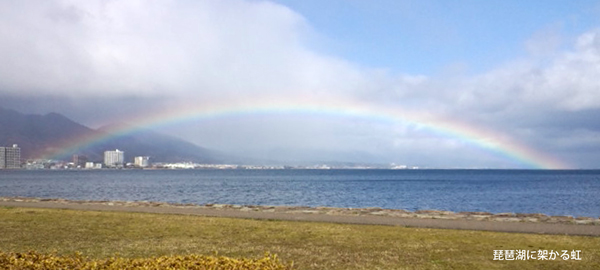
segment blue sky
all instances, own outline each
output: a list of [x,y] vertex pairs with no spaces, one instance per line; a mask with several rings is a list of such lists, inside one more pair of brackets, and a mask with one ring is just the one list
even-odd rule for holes
[[325,43],[321,49],[331,54],[374,68],[387,68],[394,72],[429,75],[459,69],[468,73],[480,73],[517,58],[521,58],[528,54],[524,43],[538,34],[552,34],[559,35],[564,43],[571,42],[579,34],[598,26],[600,19],[600,3],[596,1],[483,1],[471,0],[449,1],[403,1],[385,0],[377,1],[339,0],[324,1],[312,0],[301,1],[287,0],[276,0],[303,15],[311,26],[324,37]]

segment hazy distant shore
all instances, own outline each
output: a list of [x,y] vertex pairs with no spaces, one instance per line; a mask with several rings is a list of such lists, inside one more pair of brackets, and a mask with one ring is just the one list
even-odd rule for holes
[[345,208],[323,207],[240,205],[218,204],[208,204],[202,205],[139,201],[100,201],[13,197],[0,197],[0,206],[9,207],[23,207],[68,209],[90,211],[113,211],[195,215],[238,218],[286,220],[360,224],[396,225],[400,226],[453,229],[480,230],[510,232],[580,235],[587,235],[600,236],[600,218],[592,217],[552,216],[536,213],[527,214],[515,213],[461,212],[430,210],[409,211],[398,209],[366,208]]

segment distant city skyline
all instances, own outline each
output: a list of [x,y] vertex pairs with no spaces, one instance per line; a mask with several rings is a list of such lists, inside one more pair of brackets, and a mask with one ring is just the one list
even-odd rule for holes
[[[600,23],[600,1],[472,1],[406,0],[346,1],[284,0],[172,1],[164,2],[36,0],[32,1],[3,1],[0,6],[0,107],[38,114],[57,112],[94,129],[120,122],[133,126],[128,128],[110,128],[106,138],[146,127],[232,156],[283,162],[344,162],[392,164],[442,168],[600,168]],[[81,138],[79,144],[91,143],[94,138]]]

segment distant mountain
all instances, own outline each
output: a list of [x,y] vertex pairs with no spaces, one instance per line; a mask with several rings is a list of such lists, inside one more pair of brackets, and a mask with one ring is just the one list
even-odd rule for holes
[[[153,162],[174,162],[187,161],[207,163],[224,163],[224,157],[217,153],[183,140],[148,130],[128,128],[122,124],[109,125],[95,130],[75,122],[64,116],[56,113],[51,113],[44,115],[26,115],[13,110],[4,109],[0,108],[0,146],[10,146],[17,143],[21,149],[22,159],[31,159],[51,156],[68,160],[74,154],[87,156],[90,161],[102,161],[104,151],[118,149],[124,151],[127,163],[132,161],[134,156],[150,156]],[[106,138],[96,143],[75,148],[74,144],[82,140],[82,138]],[[133,132],[117,135],[110,134],[110,130],[134,130]],[[55,155],[61,153],[59,157]]]
[[95,131],[89,128],[79,124],[59,114],[53,113],[42,115],[25,115],[15,111],[0,108],[0,145],[5,146],[9,146],[13,144],[18,144],[21,148],[21,154],[23,159],[37,157],[57,151],[56,146],[67,144],[68,140],[78,137],[87,136],[91,136]]
[[114,136],[102,143],[94,147],[95,150],[104,149],[117,149],[125,151],[126,158],[137,156],[150,156],[153,162],[181,162],[190,161],[202,163],[224,163],[224,157],[220,154],[216,152],[196,145],[187,141],[170,136],[158,133],[148,129],[137,129],[123,123],[118,123],[99,128],[96,132],[110,133],[110,130],[134,130],[126,135]]

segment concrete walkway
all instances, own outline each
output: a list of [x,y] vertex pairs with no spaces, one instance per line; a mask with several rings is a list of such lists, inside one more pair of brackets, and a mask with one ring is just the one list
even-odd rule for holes
[[209,209],[198,207],[168,207],[111,205],[107,203],[89,204],[69,203],[50,201],[29,202],[25,201],[0,201],[0,206],[8,207],[66,209],[90,211],[108,211],[149,213],[195,215],[202,216],[269,220],[301,221],[334,223],[383,225],[428,228],[470,230],[494,231],[501,232],[570,235],[600,236],[600,226],[594,225],[556,224],[544,223],[510,222],[463,220],[452,220],[425,218],[407,218],[401,217],[357,215],[353,216],[318,214],[243,211],[228,209]]

